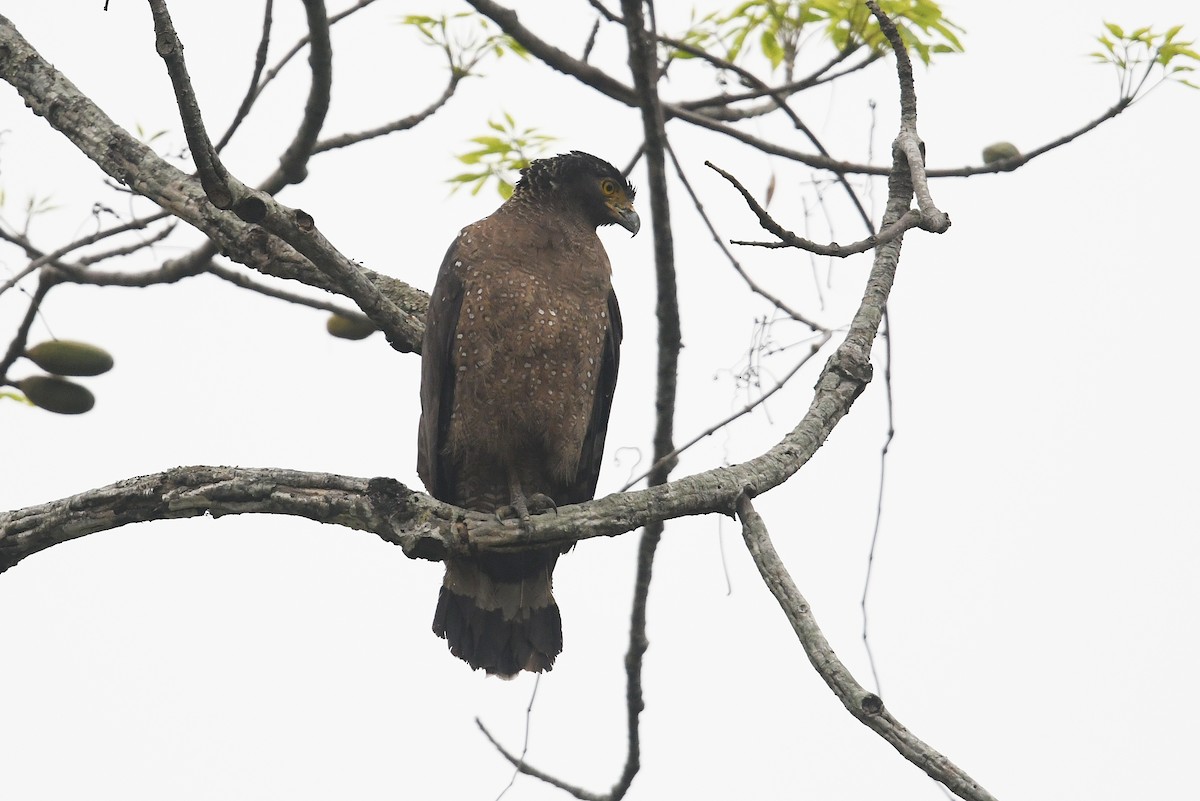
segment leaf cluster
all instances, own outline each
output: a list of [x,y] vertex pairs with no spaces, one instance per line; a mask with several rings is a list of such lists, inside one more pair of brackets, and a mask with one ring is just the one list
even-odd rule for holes
[[528,52],[509,35],[494,30],[487,18],[473,12],[460,12],[455,14],[435,16],[413,14],[401,17],[398,23],[414,28],[425,44],[436,47],[444,52],[453,72],[462,76],[471,75],[478,64],[489,55],[499,58],[510,52],[523,59],[528,59]]
[[[1120,97],[1131,101],[1145,94],[1164,81],[1171,80],[1192,88],[1200,88],[1200,86],[1184,77],[1195,71],[1196,62],[1200,62],[1200,53],[1193,49],[1194,41],[1177,39],[1184,26],[1176,25],[1156,34],[1149,26],[1127,31],[1115,23],[1105,22],[1106,33],[1095,38],[1103,49],[1088,54],[1096,61],[1113,65],[1118,75]],[[1147,87],[1147,81],[1156,68],[1162,68],[1160,79]]]
[[496,134],[473,137],[469,140],[480,147],[455,157],[462,163],[477,169],[455,175],[447,181],[452,184],[452,193],[470,185],[472,195],[476,195],[490,181],[495,181],[498,193],[505,200],[512,194],[515,184],[511,177],[529,165],[530,161],[545,150],[547,144],[557,137],[542,133],[536,128],[518,128],[513,117],[505,111],[502,121],[489,120],[487,124]]
[[[746,0],[727,12],[714,12],[701,18],[679,38],[687,44],[710,51],[719,48],[727,60],[735,63],[754,52],[761,54],[775,71],[782,67],[790,76],[802,44],[810,33],[827,40],[841,53],[865,46],[880,53],[888,49],[886,40],[865,4],[852,0]],[[963,30],[945,17],[939,4],[931,0],[881,0],[881,8],[895,20],[907,47],[927,65],[934,54],[962,52],[963,48],[957,34]],[[691,58],[692,54],[674,50],[669,56],[676,58]]]

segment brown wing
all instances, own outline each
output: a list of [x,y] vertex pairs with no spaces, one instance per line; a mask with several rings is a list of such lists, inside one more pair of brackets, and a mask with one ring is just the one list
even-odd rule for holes
[[451,366],[451,356],[463,295],[463,285],[457,263],[458,241],[457,237],[445,254],[430,300],[422,346],[421,389],[422,410],[418,439],[418,473],[432,496],[451,503],[457,481],[453,463],[441,457],[454,399],[455,373]]
[[610,289],[607,300],[607,312],[610,322],[605,343],[592,413],[584,440],[578,471],[575,480],[567,489],[566,497],[555,499],[563,504],[580,503],[594,497],[603,458],[607,428],[618,375],[620,348],[623,337],[622,319],[615,292]]

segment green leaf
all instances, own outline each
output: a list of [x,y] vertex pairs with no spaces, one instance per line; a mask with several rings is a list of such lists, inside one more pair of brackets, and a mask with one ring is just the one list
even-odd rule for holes
[[770,62],[773,68],[777,68],[782,62],[785,56],[785,52],[776,35],[772,30],[764,30],[760,37],[760,45],[764,54]]

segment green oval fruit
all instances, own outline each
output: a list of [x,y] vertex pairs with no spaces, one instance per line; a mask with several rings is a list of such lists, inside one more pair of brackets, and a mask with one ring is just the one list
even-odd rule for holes
[[82,414],[92,409],[95,402],[94,396],[87,388],[57,376],[33,375],[15,383],[33,404],[48,411],[61,414]]
[[326,325],[328,333],[336,337],[351,340],[361,340],[378,330],[375,324],[366,319],[349,317],[334,313],[328,319]]
[[82,342],[66,340],[51,340],[39,344],[26,350],[25,356],[42,369],[57,375],[82,376],[93,376],[102,374],[110,370],[114,363],[113,357],[106,351],[96,346]]
[[1017,157],[1021,155],[1019,150],[1012,143],[1006,142],[1000,142],[987,146],[982,153],[982,158],[985,163],[989,164]]

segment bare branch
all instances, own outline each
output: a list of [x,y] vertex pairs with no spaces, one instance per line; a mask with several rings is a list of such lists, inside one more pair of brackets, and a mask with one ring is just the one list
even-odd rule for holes
[[887,710],[879,696],[864,690],[837,656],[815,620],[807,601],[798,589],[774,548],[762,519],[754,508],[749,494],[743,494],[737,501],[737,511],[746,545],[764,581],[781,606],[814,668],[851,714],[886,740],[906,759],[968,801],[995,801],[994,797],[947,758],[911,733]]
[[776,95],[789,96],[863,69],[878,60],[884,54],[880,51],[870,52],[864,59],[842,70],[832,73],[828,71],[859,50],[858,46],[838,52],[826,63],[805,78],[774,86],[754,84],[756,88],[735,94],[725,93],[695,100],[678,103],[681,108],[702,111],[743,101]]
[[847,246],[841,246],[836,243],[822,245],[799,236],[779,225],[736,177],[706,160],[705,164],[723,177],[735,187],[758,218],[762,227],[779,238],[779,242],[756,242],[731,239],[731,244],[765,247],[770,248],[789,247],[798,248],[815,254],[842,258],[867,251],[898,237],[911,228],[920,226],[923,218],[919,211],[910,211],[876,235],[871,236]]
[[[308,45],[311,39],[311,34],[307,34],[302,37],[270,68],[266,72],[255,93],[255,97],[261,94],[266,87],[301,50]],[[374,3],[376,0],[358,0],[360,1],[342,11],[329,17],[329,26],[334,25],[360,10]]]
[[318,141],[312,150],[314,154],[349,146],[364,141],[400,131],[411,129],[435,113],[452,97],[464,75],[452,69],[450,79],[441,96],[424,109],[416,113],[380,126],[359,132],[342,134]]
[[367,318],[356,310],[347,308],[335,303],[269,286],[257,281],[243,273],[213,263],[208,266],[206,272],[227,282],[262,295],[295,304],[329,312],[349,318],[366,320]]
[[264,15],[261,37],[256,52],[255,61],[248,89],[227,129],[215,146],[216,153],[220,153],[229,142],[249,113],[260,92],[259,83],[265,66],[268,53],[272,23],[273,5],[274,0],[265,0]]
[[927,176],[931,178],[954,177],[969,177],[974,175],[1012,171],[1026,164],[1035,158],[1045,154],[1071,142],[1117,116],[1129,107],[1131,100],[1123,97],[1116,104],[1094,119],[1075,130],[1019,156],[992,163],[969,167],[927,170]]
[[[19,246],[29,255],[35,256],[31,262],[11,279],[0,285],[0,295],[14,286],[23,278],[45,265],[50,264],[61,267],[61,258],[76,250],[96,243],[108,238],[135,230],[143,230],[149,225],[168,216],[167,212],[159,212],[106,229],[103,229],[62,246],[48,253],[40,253],[25,236],[5,237]],[[80,260],[79,264],[91,264],[101,260],[101,256],[93,255]],[[106,258],[122,254],[111,250]],[[168,226],[168,232],[173,228]]]
[[76,268],[71,265],[54,265],[64,282],[80,284],[141,288],[153,285],[169,284],[198,275],[208,270],[212,259],[216,254],[216,248],[208,241],[184,256],[164,261],[159,267],[139,272],[86,270]]
[[756,282],[733,255],[717,232],[715,228],[674,153],[668,145],[668,152],[671,157],[676,173],[692,201],[695,208],[708,229],[718,247],[726,257],[735,271],[753,292],[759,295],[792,319],[816,331],[825,331],[825,327],[816,323]]

